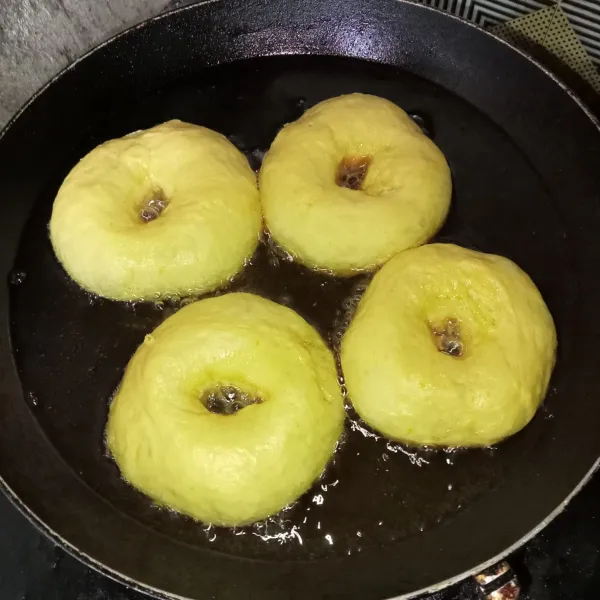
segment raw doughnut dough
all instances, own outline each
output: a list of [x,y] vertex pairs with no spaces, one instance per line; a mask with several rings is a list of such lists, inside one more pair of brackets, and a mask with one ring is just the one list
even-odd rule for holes
[[449,209],[452,187],[449,167],[442,153],[404,111],[390,101],[371,95],[351,94],[327,100],[311,108],[298,120],[285,126],[278,134],[266,156],[260,171],[260,191],[266,225],[275,241],[298,261],[310,267],[344,276],[376,267],[401,251],[424,243],[434,235],[443,223]]
[[223,285],[241,269],[256,249],[262,230],[262,220],[255,175],[244,156],[222,135],[206,128],[178,121],[170,121],[161,125],[104,143],[90,152],[71,171],[60,188],[54,203],[50,226],[51,239],[56,255],[69,275],[83,288],[98,295],[117,300],[144,300],[203,293]]
[[[313,484],[329,462],[341,433],[345,413],[333,356],[315,330],[292,310],[255,295],[238,292],[200,301],[185,307],[163,322],[142,344],[131,359],[110,410],[106,441],[126,480],[158,502],[204,522],[230,526],[250,523],[265,518],[293,502]],[[209,410],[220,394],[238,403],[234,414],[217,414]]]
[[431,244],[401,253],[386,264],[371,282],[342,341],[341,362],[350,399],[361,417],[376,430],[391,438],[413,444],[452,446],[487,446],[515,433],[528,424],[544,398],[555,359],[556,333],[553,320],[539,292],[529,277],[507,258],[473,251],[449,244]]

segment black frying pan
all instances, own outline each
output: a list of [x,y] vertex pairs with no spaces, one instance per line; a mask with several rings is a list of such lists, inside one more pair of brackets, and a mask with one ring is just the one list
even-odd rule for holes
[[[406,597],[481,569],[523,543],[559,511],[596,468],[600,449],[598,346],[600,342],[600,135],[596,121],[567,89],[528,57],[472,25],[424,7],[394,0],[231,1],[198,4],[154,19],[104,44],[61,74],[21,111],[0,138],[1,266],[9,281],[0,295],[0,310],[8,316],[0,335],[0,472],[6,493],[43,531],[84,561],[107,574],[158,597],[177,595],[192,598],[355,598],[360,600]],[[102,440],[109,399],[135,346],[175,307],[134,306],[91,298],[70,282],[54,258],[46,230],[53,198],[64,176],[78,159],[101,141],[175,117],[225,132],[256,164],[280,127],[323,98],[354,91],[378,94],[421,116],[451,165],[456,190],[452,211],[439,239],[509,256],[525,269],[539,286],[555,318],[559,337],[559,356],[548,399],[530,426],[495,449],[454,453],[413,451],[374,437],[349,415],[346,441],[326,475],[292,509],[260,526],[233,530],[214,530],[159,509],[119,480],[117,468],[105,455]],[[293,306],[334,344],[343,307],[358,282],[327,279],[286,263],[274,269],[264,246],[232,288],[251,290]]]

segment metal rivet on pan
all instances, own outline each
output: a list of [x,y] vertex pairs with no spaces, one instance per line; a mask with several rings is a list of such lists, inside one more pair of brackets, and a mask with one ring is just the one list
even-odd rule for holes
[[516,575],[510,566],[506,561],[503,561],[487,569],[474,577],[482,597],[486,600],[517,600],[520,595],[521,589]]

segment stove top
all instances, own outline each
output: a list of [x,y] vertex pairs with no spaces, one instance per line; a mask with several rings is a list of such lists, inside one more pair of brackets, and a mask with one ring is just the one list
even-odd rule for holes
[[[560,516],[539,535],[509,558],[510,563],[519,576],[524,591],[520,600],[597,600],[600,596],[600,520],[596,517],[600,504],[600,472],[591,481]],[[128,589],[88,568],[59,548],[37,531],[11,504],[0,492],[0,600],[145,600],[147,596]],[[470,580],[435,594],[423,597],[419,600],[474,600],[478,597]]]

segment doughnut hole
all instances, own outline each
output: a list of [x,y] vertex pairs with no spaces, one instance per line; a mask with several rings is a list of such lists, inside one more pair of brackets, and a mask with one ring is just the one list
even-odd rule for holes
[[143,223],[148,223],[157,219],[158,219],[167,207],[169,202],[163,189],[158,186],[153,186],[143,201],[140,209],[139,210],[139,217]]
[[[461,272],[458,280],[447,279],[438,272],[422,272],[417,277],[419,282],[420,292],[417,302],[418,319],[425,324],[424,333],[437,353],[440,359],[448,357],[461,360],[449,361],[455,363],[455,367],[447,366],[453,369],[461,369],[463,360],[468,360],[479,353],[481,346],[485,347],[497,336],[495,316],[498,310],[498,295],[495,283],[486,266],[475,264],[470,278],[467,273]],[[474,286],[473,280],[478,281]]]
[[461,335],[459,319],[452,317],[446,319],[441,323],[428,323],[429,328],[432,335],[433,341],[438,351],[452,357],[460,357],[463,355],[464,347]]
[[346,156],[339,162],[336,173],[335,180],[337,186],[347,188],[353,190],[362,190],[367,173],[372,160],[372,156]]
[[205,390],[201,396],[201,402],[210,413],[222,415],[232,415],[252,404],[259,404],[263,402],[263,399],[245,392],[236,386],[227,385],[213,387]]

